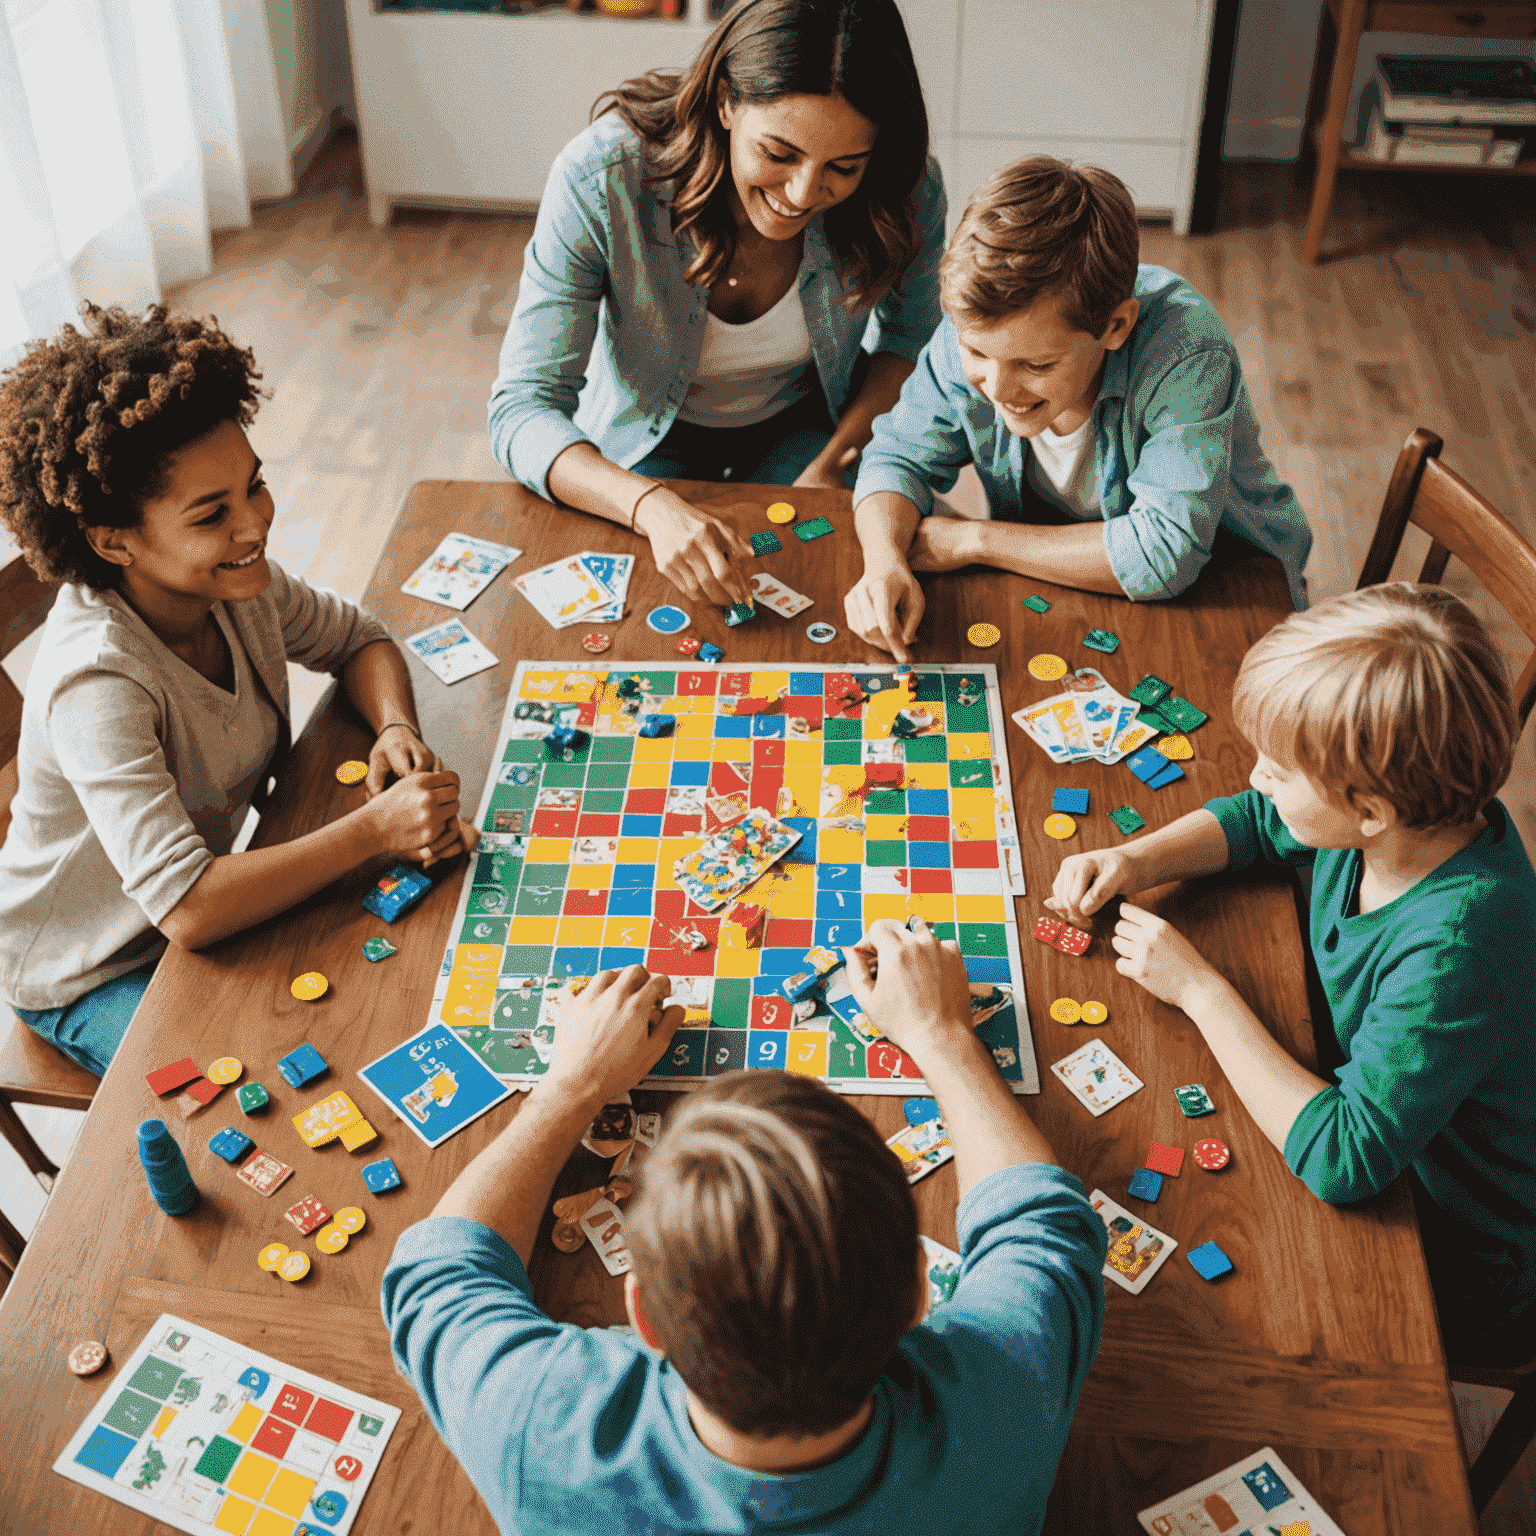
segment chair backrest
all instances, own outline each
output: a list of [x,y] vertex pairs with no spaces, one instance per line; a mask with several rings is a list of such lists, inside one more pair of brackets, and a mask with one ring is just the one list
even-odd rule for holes
[[[1374,537],[1356,589],[1386,582],[1409,521],[1429,534],[1433,542],[1417,579],[1421,583],[1440,583],[1452,554],[1465,563],[1536,647],[1536,548],[1509,524],[1498,511],[1456,473],[1437,462],[1443,440],[1425,428],[1417,428],[1406,441],[1393,470]],[[1536,702],[1536,654],[1534,650],[1514,686],[1514,699],[1522,727]]]
[[[0,660],[5,657],[44,623],[58,589],[37,577],[19,555],[0,568]],[[17,787],[16,762],[23,698],[9,676],[0,670],[0,842],[4,841],[11,818],[11,803]]]

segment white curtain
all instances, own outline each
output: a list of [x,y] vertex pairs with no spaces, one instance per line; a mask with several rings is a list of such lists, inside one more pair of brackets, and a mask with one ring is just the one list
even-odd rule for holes
[[137,309],[160,298],[166,288],[206,274],[211,267],[209,231],[249,223],[251,201],[286,196],[294,185],[264,0],[0,0],[0,367],[14,360],[25,343],[74,318],[82,300]]

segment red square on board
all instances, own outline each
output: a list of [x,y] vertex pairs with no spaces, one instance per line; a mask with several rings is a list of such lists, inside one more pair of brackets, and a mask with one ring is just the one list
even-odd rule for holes
[[709,790],[712,795],[725,795],[748,791],[752,776],[752,768],[750,762],[724,761],[713,763],[710,770]]
[[726,672],[718,675],[718,694],[724,696],[744,697],[750,693],[751,683],[750,674],[743,672]]
[[951,843],[953,868],[998,868],[997,847],[995,841],[983,839],[971,841],[960,841]]
[[884,1040],[874,1042],[867,1050],[867,1075],[872,1078],[920,1078],[922,1074],[914,1061],[892,1042]]
[[292,1385],[285,1385],[280,1391],[270,1411],[273,1415],[297,1425],[302,1423],[314,1399],[314,1394]]
[[595,697],[580,704],[575,720],[576,725],[590,729],[596,721],[597,701]]
[[305,1429],[323,1438],[336,1442],[340,1441],[352,1419],[351,1410],[322,1398],[317,1400],[304,1424]]
[[603,814],[581,813],[578,820],[577,837],[619,837],[621,817],[617,814]]
[[544,808],[535,810],[531,829],[534,836],[555,838],[574,838],[579,817],[579,811]]
[[201,1076],[201,1069],[193,1059],[188,1057],[147,1074],[146,1081],[155,1095],[162,1095],[182,1086]]
[[713,696],[716,692],[717,674],[712,672],[678,673],[676,684],[676,696]]
[[295,1431],[293,1425],[267,1415],[250,1442],[251,1450],[281,1459],[285,1456]]
[[951,831],[951,827],[948,817],[917,815],[908,817],[906,835],[909,841],[940,842],[948,841]]
[[754,768],[748,801],[752,806],[766,810],[772,815],[776,812],[779,793],[783,783],[784,770],[780,767],[764,766]]
[[909,888],[913,894],[949,894],[953,892],[953,882],[951,870],[914,867],[909,872]]
[[1184,1158],[1184,1151],[1156,1141],[1152,1141],[1144,1164],[1150,1170],[1173,1177],[1179,1176]]
[[[653,916],[657,924],[668,922],[674,924],[681,922],[690,905],[685,894],[680,889],[657,889],[654,895]],[[665,945],[665,935],[656,944]]]
[[665,815],[662,824],[662,837],[667,838],[682,838],[703,835],[703,812],[686,814],[673,812]]
[[785,741],[781,738],[756,738],[753,744],[753,765],[758,766],[781,767],[785,764]]
[[667,792],[665,787],[631,789],[627,794],[625,801],[625,811],[630,814],[641,815],[661,815],[664,811]]
[[899,787],[904,783],[906,774],[905,764],[900,763],[866,763],[864,767],[864,778],[866,787]]
[[793,1026],[792,1006],[785,996],[776,995],[755,995],[751,998],[750,1027],[762,1029],[787,1029]]
[[1091,935],[1087,932],[1063,923],[1061,931],[1054,942],[1057,949],[1064,953],[1080,956],[1085,953],[1091,942]]
[[1047,917],[1040,917],[1035,922],[1033,932],[1035,938],[1054,947],[1063,926],[1058,920]]
[[562,905],[562,912],[567,915],[579,916],[594,915],[605,915],[607,908],[609,891],[581,888],[571,888],[566,891]]
[[764,947],[808,950],[815,941],[813,920],[807,919],[795,919],[777,918],[770,915],[767,926]]
[[791,695],[784,700],[784,712],[787,717],[800,717],[814,730],[819,726],[823,718],[824,702],[820,696],[809,696]]

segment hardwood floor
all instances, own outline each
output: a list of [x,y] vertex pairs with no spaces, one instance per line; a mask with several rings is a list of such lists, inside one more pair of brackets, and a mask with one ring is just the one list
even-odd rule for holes
[[[1143,231],[1143,257],[1184,274],[1216,305],[1234,334],[1269,454],[1297,491],[1317,534],[1308,574],[1315,599],[1349,589],[1361,565],[1398,447],[1414,426],[1428,426],[1446,439],[1443,457],[1536,542],[1536,191],[1527,182],[1344,174],[1330,227],[1339,257],[1313,271],[1299,261],[1307,175],[1289,166],[1227,166],[1216,233],[1187,239],[1156,228]],[[168,295],[177,309],[216,316],[255,353],[272,393],[252,428],[278,502],[271,547],[278,561],[349,596],[359,596],[407,487],[423,478],[502,478],[485,439],[485,408],[532,221],[505,216],[398,212],[387,230],[368,224],[355,139],[341,136],[317,155],[294,198],[259,211],[250,229],[215,236],[215,272]],[[1536,1454],[1530,1453],[1482,1520],[1483,1536],[1536,1530]],[[1505,797],[1530,848],[1536,848],[1536,764],[1528,730]],[[1528,648],[1455,565],[1448,579],[1493,625],[1519,664]],[[1503,1395],[1458,1389],[1469,1444],[1479,1445]],[[325,683],[294,672],[295,714],[304,717]],[[1424,541],[1410,531],[1401,574],[1414,574]]]

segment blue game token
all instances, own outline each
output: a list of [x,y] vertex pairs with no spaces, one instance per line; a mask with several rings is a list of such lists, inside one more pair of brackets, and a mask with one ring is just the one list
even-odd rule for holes
[[817,644],[827,644],[837,636],[837,629],[832,625],[823,621],[817,621],[809,625],[806,631],[807,637]]
[[673,605],[663,605],[653,609],[647,616],[645,624],[655,632],[663,634],[674,634],[688,628],[691,622],[690,616],[682,609]]
[[1128,1187],[1128,1194],[1132,1197],[1155,1203],[1163,1187],[1163,1175],[1147,1168],[1139,1168],[1134,1171]]
[[362,1172],[367,1187],[375,1194],[381,1194],[401,1185],[400,1175],[391,1158],[384,1158],[364,1166]]
[[1234,1270],[1230,1260],[1214,1241],[1209,1241],[1204,1244],[1189,1250],[1187,1254],[1188,1260],[1201,1276],[1209,1282]]

